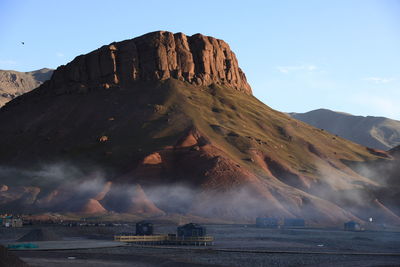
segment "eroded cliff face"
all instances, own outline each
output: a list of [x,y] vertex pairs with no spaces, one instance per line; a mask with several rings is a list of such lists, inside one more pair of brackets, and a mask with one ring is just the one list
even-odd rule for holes
[[88,54],[76,57],[73,61],[66,65],[58,68],[49,84],[50,88],[59,93],[68,92],[72,90],[84,91],[99,87],[108,88],[116,86],[125,86],[134,81],[141,80],[164,80],[173,78],[197,85],[206,86],[213,84],[222,84],[248,94],[252,93],[250,85],[247,83],[245,75],[239,67],[235,54],[231,51],[229,45],[221,40],[199,34],[188,36],[182,33],[174,33],[163,31],[159,31],[146,34],[136,38],[104,46]]

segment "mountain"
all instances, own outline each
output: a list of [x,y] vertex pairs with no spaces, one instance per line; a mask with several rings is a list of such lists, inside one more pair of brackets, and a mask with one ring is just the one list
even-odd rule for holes
[[304,113],[289,113],[290,116],[309,124],[315,127],[324,129],[332,133],[365,146],[377,149],[388,150],[400,144],[400,121],[389,119],[384,117],[362,116],[355,116],[350,114],[328,110],[329,109],[318,109]]
[[10,70],[0,70],[0,107],[4,105],[4,104],[18,96],[23,94],[37,87],[47,80],[49,80],[54,70],[51,69],[44,68],[39,70],[28,72],[21,72]]
[[199,34],[188,36],[180,33],[157,31],[132,39],[104,46],[88,54],[79,56],[65,66],[60,66],[49,80],[38,88],[14,99],[0,109],[0,163],[0,181],[4,184],[0,193],[0,210],[37,213],[46,212],[116,213],[158,217],[180,214],[233,221],[254,221],[256,216],[287,217],[302,217],[312,224],[336,224],[348,220],[364,221],[372,215],[390,223],[400,223],[400,217],[373,196],[378,189],[385,190],[387,185],[377,179],[371,179],[361,175],[351,164],[379,161],[391,162],[393,157],[389,153],[365,147],[311,126],[272,109],[255,98],[235,55],[224,41]]
[[391,158],[389,161],[380,159],[374,161],[360,162],[352,162],[347,165],[360,174],[374,181],[378,181],[382,184],[387,186],[375,188],[373,194],[377,201],[381,202],[383,205],[391,207],[391,211],[395,214],[400,214],[400,145],[388,151]]

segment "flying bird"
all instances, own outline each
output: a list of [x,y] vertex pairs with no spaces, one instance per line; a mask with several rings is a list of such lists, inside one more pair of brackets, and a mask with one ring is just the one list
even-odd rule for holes
[[21,42],[22,45],[24,45],[24,42]]

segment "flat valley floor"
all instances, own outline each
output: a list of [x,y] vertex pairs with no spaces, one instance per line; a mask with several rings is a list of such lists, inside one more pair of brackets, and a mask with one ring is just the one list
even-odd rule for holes
[[[400,231],[374,231],[350,232],[337,229],[271,229],[259,228],[249,225],[206,225],[208,234],[215,237],[214,246],[203,247],[185,246],[141,246],[137,245],[123,246],[108,245],[116,232],[134,232],[134,225],[124,227],[76,227],[50,226],[46,227],[64,238],[59,241],[43,242],[46,248],[53,242],[55,250],[14,251],[18,256],[31,266],[55,266],[59,267],[70,266],[135,266],[142,267],[165,266],[236,266],[240,267],[271,266],[400,266]],[[36,227],[26,227],[18,229],[1,229],[1,238],[0,243],[6,244],[12,243],[26,233]],[[174,233],[177,226],[156,224],[156,233]],[[99,244],[88,248],[70,250],[72,242],[86,244]],[[39,245],[40,250],[41,242],[31,242]],[[101,246],[103,242],[106,247]]]

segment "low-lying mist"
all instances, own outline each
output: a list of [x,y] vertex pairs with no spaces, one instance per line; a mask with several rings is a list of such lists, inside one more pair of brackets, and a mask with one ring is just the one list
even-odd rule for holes
[[[116,179],[101,169],[92,167],[84,169],[65,163],[60,163],[41,166],[33,170],[23,170],[7,167],[0,167],[0,185],[5,185],[4,190],[0,191],[0,210],[13,209],[17,212],[73,212],[93,214],[113,212],[118,213],[128,213],[153,218],[171,214],[181,214],[190,215],[241,222],[253,222],[257,216],[280,218],[303,218],[313,224],[324,223],[328,224],[341,223],[347,220],[366,220],[372,216],[380,218],[385,221],[388,216],[383,210],[380,202],[375,199],[376,195],[363,184],[358,185],[351,189],[345,190],[334,189],[334,184],[321,185],[312,192],[304,192],[297,189],[283,190],[263,183],[257,184],[243,184],[229,188],[206,188],[198,187],[182,182],[165,185],[147,183],[144,185],[133,183],[114,182]],[[24,199],[23,205],[15,204]],[[325,173],[328,180],[330,174]],[[393,219],[398,215],[392,214]]]

